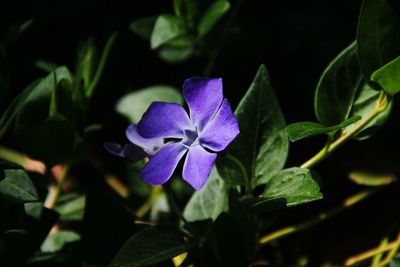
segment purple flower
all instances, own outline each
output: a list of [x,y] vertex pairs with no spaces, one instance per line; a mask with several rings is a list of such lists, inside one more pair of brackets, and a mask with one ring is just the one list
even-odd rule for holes
[[[151,158],[141,171],[141,176],[144,181],[152,185],[164,184],[170,178],[181,159],[186,155],[183,167],[182,178],[196,190],[200,189],[206,182],[210,173],[218,152],[224,150],[236,137],[239,133],[238,123],[227,100],[223,97],[222,86],[222,79],[211,79],[196,77],[185,80],[183,87],[183,93],[190,111],[190,117],[183,107],[175,103],[153,102],[137,125],[130,125],[126,131],[126,136],[132,143],[141,148]],[[115,144],[107,144],[107,150],[116,155],[134,159],[141,156],[139,152],[135,152],[130,145],[126,145],[122,148]],[[137,153],[132,156],[132,152]]]

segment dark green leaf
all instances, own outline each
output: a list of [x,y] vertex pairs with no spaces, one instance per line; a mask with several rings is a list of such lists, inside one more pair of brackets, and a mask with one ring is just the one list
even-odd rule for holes
[[400,35],[399,31],[400,25],[400,17],[397,9],[395,5],[396,1],[388,0],[364,0],[361,8],[358,29],[357,41],[358,43],[358,56],[361,70],[365,80],[371,85],[370,80],[372,73],[396,57],[400,54]]
[[240,207],[246,210],[257,213],[266,213],[271,212],[285,208],[286,208],[287,202],[285,198],[277,198],[257,197],[245,197],[241,199],[240,198],[239,203]]
[[164,85],[156,85],[148,87],[133,92],[126,95],[121,98],[118,102],[116,106],[116,111],[127,118],[128,118],[131,123],[137,123],[141,118],[143,114],[148,108],[150,104],[154,101],[170,102],[175,103],[182,104],[183,100],[182,96],[177,89],[170,86]]
[[164,14],[166,15],[160,15],[157,19],[154,26],[151,37],[151,49],[156,49],[170,41],[185,34],[186,32],[185,27],[183,21],[179,18],[172,15]]
[[371,77],[371,80],[378,83],[381,87],[385,91],[390,94],[393,95],[399,92],[400,90],[400,57],[397,57],[397,58],[393,60],[374,72]]
[[[263,64],[259,69],[248,91],[239,104],[235,112],[240,128],[240,134],[227,150],[227,153],[231,154],[241,162],[245,168],[248,176],[254,186],[267,183],[269,179],[282,169],[285,163],[288,151],[288,146],[289,142],[284,130],[285,128],[285,122],[275,95],[271,86],[266,68]],[[223,173],[224,169],[218,164],[221,177],[225,178],[230,173]]]
[[80,236],[76,233],[72,231],[67,231],[63,230],[54,234],[50,233],[45,240],[41,246],[41,251],[47,253],[52,253],[60,250],[68,243],[74,242],[80,240]]
[[[365,83],[363,83],[358,91],[358,94],[354,102],[352,111],[351,112],[351,116],[361,116],[362,119],[368,116],[373,112],[377,105],[379,98],[380,92],[373,89]],[[385,123],[391,113],[392,105],[393,100],[389,97],[387,101],[389,102],[387,108],[380,114],[364,127],[362,131],[357,134],[354,138],[358,140],[363,140],[369,138],[375,134]],[[355,125],[350,125],[344,129],[347,131],[352,131]]]
[[206,35],[229,9],[231,4],[227,1],[223,0],[217,0],[208,8],[200,20],[198,26],[198,33],[200,37]]
[[229,187],[221,178],[218,173],[217,169],[214,167],[212,170],[207,182],[204,187],[200,190],[195,192],[194,193],[189,201],[186,206],[183,213],[184,217],[189,221],[196,221],[210,219],[215,219],[224,211],[228,210],[228,197]]
[[328,127],[321,124],[313,122],[299,122],[291,124],[286,127],[286,133],[291,141],[294,142],[306,138],[318,135],[324,134],[331,135],[343,128],[347,127],[347,126],[356,122],[361,119],[361,116],[354,116],[337,125]]
[[357,43],[354,42],[341,52],[327,67],[321,77],[317,86],[314,99],[314,107],[316,116],[320,123],[326,126],[338,124],[347,119],[351,109],[355,94],[361,80],[361,75],[356,55],[357,47]]
[[219,173],[223,173],[223,177],[224,181],[232,185],[245,185],[246,183],[245,177],[247,177],[247,171],[245,167],[243,165],[237,158],[232,155],[227,153],[228,154],[221,155],[216,162]]
[[4,49],[2,44],[0,42],[0,99],[6,95],[9,89],[9,73],[7,59]]
[[263,197],[272,198],[285,198],[287,202],[287,206],[293,206],[320,199],[322,198],[322,194],[318,191],[320,190],[319,186],[312,177],[311,173],[308,169],[304,169],[295,167],[293,168],[285,169],[272,178],[266,186],[266,188],[263,194]]
[[153,30],[157,17],[146,17],[133,21],[130,25],[130,29],[139,36],[149,41],[150,41]]
[[4,170],[5,178],[0,181],[0,192],[1,196],[7,199],[18,202],[23,202],[21,203],[39,201],[38,194],[31,180],[23,170]]
[[188,250],[192,246],[186,244],[181,233],[175,229],[161,228],[155,228],[146,229],[136,234],[130,238],[120,250],[115,258],[109,266],[110,267],[128,267],[145,266],[170,259]]

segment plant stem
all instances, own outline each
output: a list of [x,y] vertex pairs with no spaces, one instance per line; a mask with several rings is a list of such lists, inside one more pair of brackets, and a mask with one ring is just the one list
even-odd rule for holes
[[163,193],[163,190],[161,186],[154,186],[151,188],[151,192],[149,197],[148,198],[137,211],[136,213],[137,217],[142,218],[148,213],[153,205]]
[[36,172],[41,174],[45,174],[46,170],[46,167],[43,162],[31,159],[26,155],[11,149],[1,146],[0,147],[0,159],[2,159],[15,164],[22,167],[27,171],[29,171]]
[[93,79],[89,85],[86,91],[86,95],[89,99],[91,97],[101,77],[103,72],[111,49],[115,41],[117,36],[117,32],[114,32],[107,41],[100,59],[100,62]]
[[300,166],[302,168],[311,168],[313,167],[326,158],[338,148],[342,145],[352,137],[358,133],[374,119],[380,114],[385,111],[388,105],[387,96],[382,90],[378,99],[378,100],[374,109],[367,117],[363,118],[355,124],[354,128],[347,132],[343,131],[341,136],[334,141],[333,142],[329,142],[325,145],[323,149],[318,152],[317,154],[307,161]]
[[272,241],[288,235],[297,232],[307,229],[341,212],[347,208],[356,204],[373,194],[376,190],[366,190],[351,196],[345,199],[341,204],[341,205],[329,211],[320,213],[319,215],[311,219],[296,225],[285,227],[266,235],[259,239],[259,244],[264,245]]
[[68,174],[70,167],[69,165],[65,165],[61,176],[60,177],[56,185],[52,187],[51,188],[47,198],[46,197],[45,203],[45,207],[52,209],[54,208],[62,191],[64,183]]

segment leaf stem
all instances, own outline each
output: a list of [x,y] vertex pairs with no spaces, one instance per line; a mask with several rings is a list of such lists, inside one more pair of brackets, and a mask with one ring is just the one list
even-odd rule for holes
[[386,93],[381,90],[378,100],[374,109],[368,116],[355,123],[355,127],[349,131],[343,131],[340,137],[336,139],[336,140],[332,142],[328,142],[317,154],[307,161],[300,166],[302,168],[311,168],[313,167],[326,158],[331,154],[338,148],[351,138],[357,134],[374,119],[380,114],[385,111],[388,106],[388,101]]
[[36,172],[41,174],[45,174],[46,170],[46,167],[43,162],[29,158],[28,156],[19,152],[3,146],[0,146],[0,159],[2,159],[15,164],[22,167],[27,171],[29,171]]
[[86,95],[89,99],[91,97],[101,77],[103,72],[111,49],[115,41],[117,36],[117,32],[114,32],[107,41],[100,59],[100,62],[93,79],[89,85],[86,91]]
[[285,227],[263,236],[259,240],[259,245],[264,245],[272,241],[291,234],[297,232],[307,229],[341,212],[347,208],[356,204],[360,202],[371,195],[377,191],[375,190],[365,190],[349,197],[342,201],[341,205],[330,210],[325,212],[321,213],[315,217],[308,220],[295,225]]
[[45,207],[52,209],[54,208],[62,191],[63,187],[65,181],[67,176],[70,169],[70,165],[65,165],[64,167],[61,175],[58,180],[57,178],[57,183],[56,185],[51,187],[48,195],[45,201]]

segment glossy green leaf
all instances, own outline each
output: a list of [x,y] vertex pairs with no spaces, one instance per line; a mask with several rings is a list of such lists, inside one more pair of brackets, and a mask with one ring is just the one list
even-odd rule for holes
[[[363,83],[358,91],[357,96],[354,102],[352,111],[351,112],[351,116],[360,116],[363,118],[369,116],[373,111],[376,108],[380,93],[380,92],[373,89],[365,83]],[[371,137],[384,125],[388,118],[391,112],[393,100],[389,97],[387,101],[389,102],[387,108],[367,125],[355,136],[352,138],[359,140],[363,140]],[[347,131],[352,131],[355,125],[350,125],[344,129]]]
[[373,72],[400,55],[400,35],[398,30],[400,27],[400,17],[395,2],[397,1],[387,0],[364,0],[361,8],[358,27],[357,41],[358,45],[358,56],[361,70],[365,80],[372,85],[370,79]]
[[151,49],[156,49],[170,41],[185,34],[186,32],[185,27],[183,21],[179,18],[172,15],[164,14],[166,15],[160,15],[157,19],[154,26],[151,36]]
[[186,206],[183,213],[184,217],[189,221],[197,221],[202,220],[211,219],[215,220],[222,212],[228,210],[228,200],[229,186],[222,180],[217,171],[216,166],[212,170],[207,182],[203,188],[199,191],[195,191]]
[[30,202],[34,202],[39,200],[38,194],[32,182],[26,173],[22,170],[4,170],[5,178],[0,181],[0,195],[4,198],[17,202],[21,202],[23,203]]
[[127,267],[146,266],[170,259],[188,250],[191,246],[185,243],[181,232],[174,229],[153,227],[146,229],[132,236],[119,251],[115,258],[108,267]]
[[136,33],[139,36],[145,39],[146,40],[150,41],[153,30],[157,17],[146,17],[133,21],[129,26],[132,32]]
[[400,57],[397,57],[397,58],[393,60],[374,72],[371,77],[371,80],[378,83],[384,91],[385,91],[389,94],[393,95],[399,92],[400,90]]
[[230,8],[230,4],[228,1],[222,0],[217,0],[209,7],[203,15],[198,24],[198,34],[201,38],[202,37],[208,33],[222,17]]
[[325,126],[336,125],[347,119],[351,109],[355,94],[361,80],[361,75],[356,55],[357,47],[357,43],[354,42],[343,50],[328,66],[324,71],[317,86],[314,99],[314,107],[316,116],[319,122]]
[[55,209],[60,215],[60,219],[63,220],[71,221],[82,220],[85,206],[85,196],[81,195],[73,194],[68,194],[70,195],[65,195],[58,200]]
[[9,73],[7,59],[4,49],[2,44],[0,42],[0,99],[6,95],[9,89]]
[[328,135],[332,135],[339,130],[348,126],[349,125],[354,123],[361,119],[361,116],[354,116],[337,125],[327,127],[321,124],[313,122],[299,122],[291,124],[286,127],[286,133],[291,141],[294,142],[306,138],[318,135],[324,134]]
[[54,234],[50,233],[45,240],[41,246],[41,251],[47,253],[52,253],[61,250],[66,244],[80,240],[80,236],[76,233],[72,231],[71,231],[62,230]]
[[319,192],[320,190],[319,186],[315,180],[312,177],[310,170],[295,167],[293,168],[285,169],[272,178],[266,186],[266,188],[263,194],[263,197],[274,198],[285,198],[287,202],[287,206],[293,206],[301,204],[320,199],[322,198],[322,194]]
[[[246,170],[249,178],[254,186],[267,183],[269,179],[282,169],[285,163],[288,151],[289,142],[285,132],[285,122],[275,95],[271,86],[266,68],[263,64],[259,69],[250,87],[236,109],[235,114],[238,120],[240,129],[240,134],[227,150],[227,153],[231,154],[241,162]],[[233,180],[227,177],[230,173],[225,173],[220,164],[217,164],[221,176],[225,179]],[[245,182],[245,177],[241,179]]]
[[141,118],[144,113],[148,108],[152,102],[156,101],[169,102],[181,104],[183,103],[183,99],[181,95],[177,89],[173,87],[166,85],[156,85],[148,87],[130,93],[124,96],[120,99],[116,105],[116,111],[127,118],[131,123],[137,123]]

